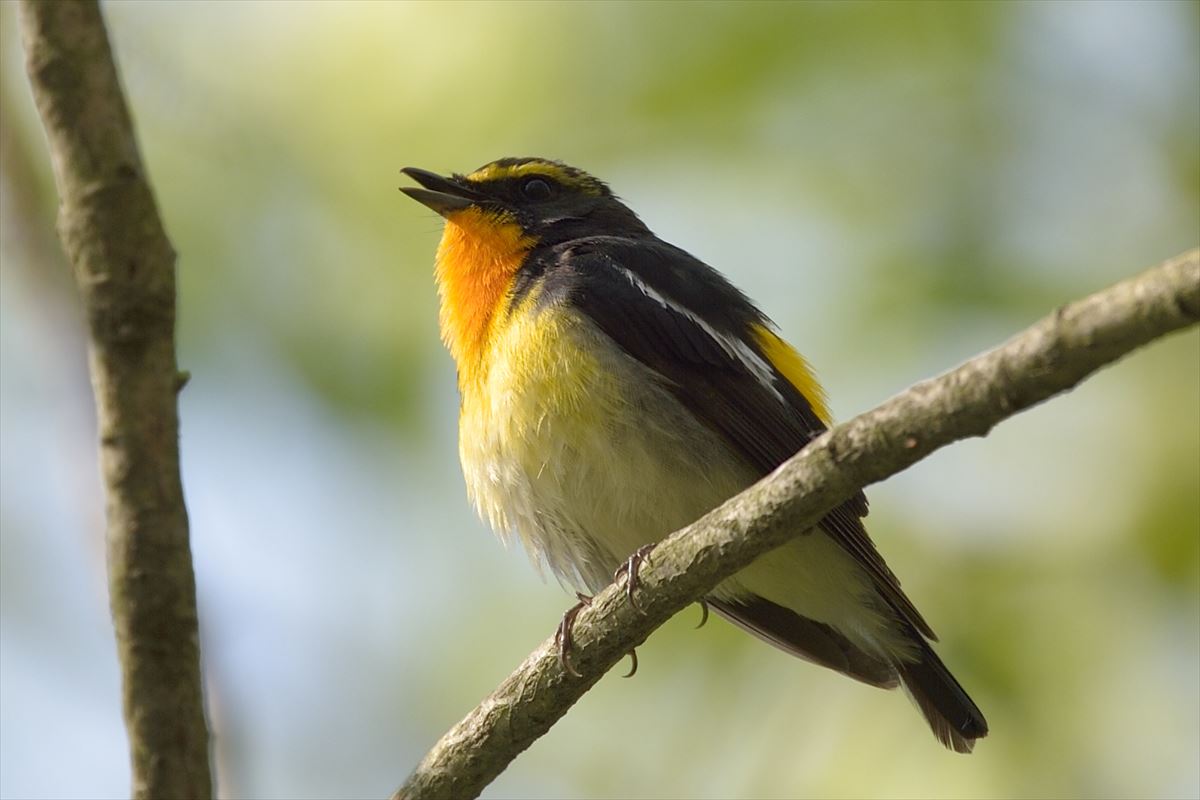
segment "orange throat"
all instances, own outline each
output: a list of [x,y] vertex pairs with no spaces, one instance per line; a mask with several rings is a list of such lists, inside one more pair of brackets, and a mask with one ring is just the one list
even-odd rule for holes
[[435,274],[440,300],[439,320],[441,337],[458,365],[460,387],[480,373],[494,320],[508,297],[515,275],[535,241],[525,235],[518,223],[510,217],[470,208],[450,214],[437,252]]

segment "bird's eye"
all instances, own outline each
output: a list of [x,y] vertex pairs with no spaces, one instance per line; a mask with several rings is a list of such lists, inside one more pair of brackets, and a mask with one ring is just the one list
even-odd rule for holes
[[526,180],[521,186],[521,190],[524,197],[529,200],[534,201],[540,201],[549,199],[552,195],[553,191],[551,185],[547,180],[537,177]]

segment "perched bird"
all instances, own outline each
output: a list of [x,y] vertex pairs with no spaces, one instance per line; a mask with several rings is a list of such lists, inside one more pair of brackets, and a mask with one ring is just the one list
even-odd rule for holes
[[[413,167],[402,170],[422,187],[402,190],[446,219],[435,262],[441,336],[456,362],[460,395],[460,456],[469,496],[482,517],[506,540],[518,536],[531,557],[583,592],[598,592],[625,564],[631,581],[645,549],[757,481],[826,429],[831,419],[824,395],[808,365],[750,300],[711,267],[654,235],[598,178],[554,160],[505,157],[466,175],[445,177]],[[878,687],[905,686],[942,744],[963,753],[989,730],[981,712],[928,644],[935,634],[905,594],[862,526],[868,503],[861,492],[823,518],[818,528],[765,555],[717,587],[706,602],[725,618],[789,653]]]

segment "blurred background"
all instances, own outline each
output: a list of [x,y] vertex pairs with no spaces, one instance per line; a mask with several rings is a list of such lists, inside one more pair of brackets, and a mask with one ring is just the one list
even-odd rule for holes
[[[401,166],[465,172],[505,154],[558,157],[607,179],[657,233],[721,269],[762,306],[815,365],[843,419],[1002,340],[1060,304],[1137,272],[1200,242],[1200,7],[1196,3],[724,4],[108,3],[105,11],[154,187],[179,259],[180,363],[193,377],[181,397],[183,466],[199,586],[206,679],[223,798],[386,797],[432,744],[547,636],[572,598],[495,540],[468,508],[457,461],[455,372],[437,337],[432,262],[441,220],[399,193]],[[877,691],[785,656],[717,620],[695,632],[698,612],[682,614],[645,644],[636,680],[608,676],[487,790],[488,798],[920,797],[925,798],[1197,797],[1200,789],[1200,336],[1195,329],[1151,346],[1065,395],[871,489],[873,536],[943,640],[939,650],[987,714],[993,732],[968,759],[944,752],[902,694]],[[44,142],[25,81],[14,3],[0,3],[2,264],[0,272],[0,633],[0,794],[7,798],[127,797],[129,777],[103,566],[103,507],[79,305],[54,232],[55,197]]]

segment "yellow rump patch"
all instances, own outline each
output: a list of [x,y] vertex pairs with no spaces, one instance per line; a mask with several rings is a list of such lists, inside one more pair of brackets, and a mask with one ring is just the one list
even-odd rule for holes
[[509,216],[486,212],[472,207],[449,214],[436,256],[435,275],[441,301],[439,319],[442,338],[456,361],[461,381],[476,375],[486,348],[492,321],[509,294],[513,279],[536,240],[525,235],[520,225]]
[[587,194],[599,195],[600,192],[594,180],[582,173],[553,162],[535,160],[518,164],[507,165],[496,163],[489,164],[466,176],[470,182],[482,183],[522,177],[530,175],[540,175],[549,177],[566,186],[570,186]]
[[832,416],[829,410],[825,393],[806,360],[791,346],[766,326],[757,324],[751,326],[751,330],[763,354],[771,363],[807,401],[819,419],[827,425],[832,425]]

